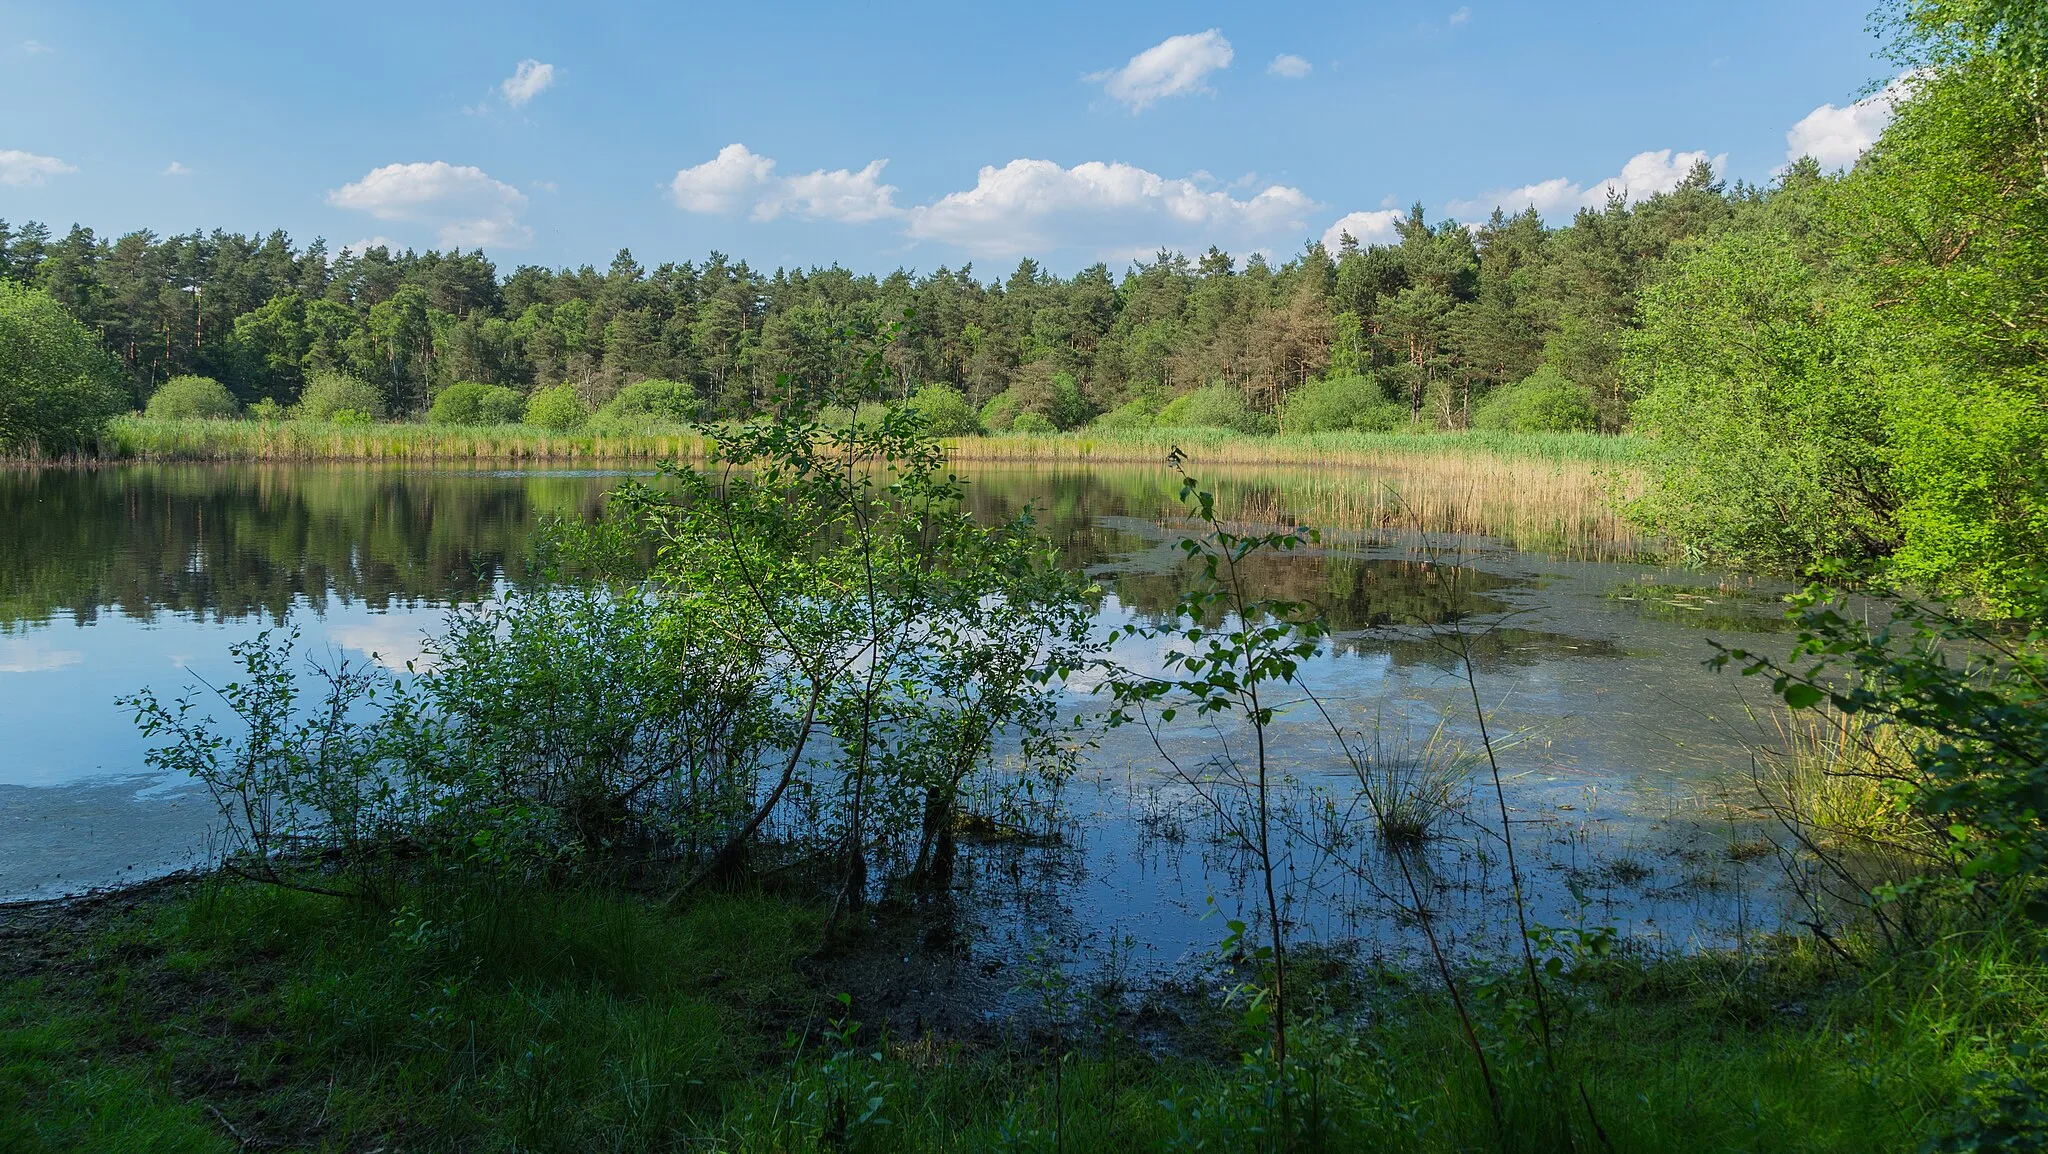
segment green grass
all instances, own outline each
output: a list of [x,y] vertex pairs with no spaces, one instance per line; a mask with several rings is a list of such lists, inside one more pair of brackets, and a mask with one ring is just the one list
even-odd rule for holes
[[394,462],[517,461],[618,461],[686,457],[702,453],[702,438],[687,428],[658,429],[637,433],[562,433],[520,425],[472,427],[390,422],[347,424],[293,420],[266,422],[251,420],[164,420],[132,415],[113,420],[100,452],[104,458],[155,461],[390,461]]
[[[815,951],[822,919],[808,905],[760,895],[715,895],[677,913],[620,892],[535,885],[414,886],[395,914],[241,884],[203,882],[0,937],[1,1150],[231,1151],[244,1145],[327,1150],[1052,1150],[1055,1127],[1064,1150],[1265,1149],[1274,1118],[1258,1063],[1233,1056],[1258,1040],[1214,1001],[1155,1000],[1148,1035],[1168,1048],[1136,1044],[1131,1015],[1024,1039],[981,1031],[957,1038],[834,1028],[833,1020],[888,1016],[889,996],[852,987],[848,1009],[831,997],[875,970]],[[1610,960],[1555,983],[1560,1079],[1545,1079],[1518,984],[1475,977],[1470,998],[1504,1092],[1509,1134],[1500,1142],[1447,1001],[1396,973],[1367,980],[1335,964],[1300,966],[1319,1023],[1296,1034],[1298,1150],[1602,1149],[1579,1092],[1614,1150],[1913,1151],[1952,1113],[1974,1074],[2042,1073],[2022,1044],[2040,1042],[2048,1007],[2038,941],[1963,941],[1857,972],[1792,943],[1753,953],[1648,963]],[[891,967],[906,947],[883,938],[864,951]]]
[[1490,457],[1631,466],[1641,457],[1641,443],[1637,438],[1586,433],[1511,433],[1468,430],[1451,432],[1337,432],[1259,436],[1206,427],[1200,428],[1115,430],[1082,429],[1058,434],[959,438],[951,443],[961,459],[1127,462],[1155,462],[1176,446],[1210,463],[1233,464],[1268,463],[1371,467],[1398,458],[1418,456]]
[[[162,461],[268,460],[273,461],[370,460],[408,461],[637,460],[701,454],[702,438],[685,425],[634,432],[594,431],[562,433],[520,425],[470,427],[387,421],[366,425],[303,421],[162,419],[130,414],[112,421],[100,453],[105,458]],[[1435,433],[1328,433],[1256,437],[1216,428],[1181,429],[1087,430],[1040,436],[962,437],[948,441],[955,456],[962,460],[1156,463],[1176,446],[1212,464],[1287,464],[1371,467],[1413,457],[1497,458],[1633,467],[1641,453],[1636,438],[1581,433],[1523,434],[1470,431]]]

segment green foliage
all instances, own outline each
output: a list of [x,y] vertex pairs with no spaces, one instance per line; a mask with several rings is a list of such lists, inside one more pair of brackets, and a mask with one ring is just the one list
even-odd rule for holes
[[528,398],[523,417],[525,424],[556,432],[570,432],[580,428],[588,418],[589,412],[572,384],[565,383],[535,390]]
[[1472,427],[1482,429],[1495,429],[1507,432],[1563,432],[1592,431],[1597,428],[1598,416],[1587,391],[1547,364],[1520,382],[1502,387],[1490,394],[1472,413]]
[[152,419],[230,419],[240,415],[241,407],[226,387],[211,378],[195,376],[181,376],[165,381],[150,397],[144,413]]
[[590,419],[591,428],[608,431],[637,432],[655,428],[687,425],[696,419],[700,402],[690,384],[671,380],[647,379],[628,386],[598,409]]
[[1018,415],[1022,410],[1021,401],[1014,391],[1006,390],[992,397],[982,407],[979,414],[980,423],[991,433],[1009,433]]
[[1049,419],[1036,412],[1026,411],[1017,415],[1011,425],[1010,431],[1015,434],[1030,435],[1040,435],[1054,433],[1059,431],[1056,425]]
[[1908,602],[1897,604],[1891,622],[1875,628],[1815,587],[1807,590],[1799,615],[1799,641],[1786,661],[1741,650],[1724,650],[1713,663],[1739,662],[1745,675],[1767,675],[1789,708],[1809,709],[1826,702],[1848,717],[1897,725],[1910,736],[1910,772],[1899,775],[1907,804],[1929,827],[1949,837],[1958,879],[1966,886],[2003,885],[2024,892],[2048,865],[2048,626],[2037,625],[2024,640],[2001,635],[1949,612]]
[[1894,53],[1909,72],[1897,114],[1873,148],[1847,173],[1829,177],[1810,164],[1793,166],[1777,189],[1740,208],[1726,239],[1683,250],[1677,269],[1642,301],[1643,335],[1631,345],[1630,376],[1647,391],[1637,417],[1657,431],[1659,469],[1647,509],[1658,526],[1706,558],[1787,568],[1885,570],[1889,581],[1975,601],[1982,612],[2038,616],[2048,555],[2048,230],[2048,85],[2038,13],[2003,0],[1913,1],[1893,8]]
[[1364,375],[1311,380],[1287,396],[1281,407],[1278,422],[1280,429],[1288,433],[1303,433],[1351,430],[1385,432],[1407,423],[1408,415],[1405,407],[1389,400],[1376,381]]
[[1211,427],[1228,429],[1242,433],[1269,433],[1274,431],[1274,421],[1269,415],[1255,412],[1250,408],[1239,390],[1218,383],[1177,396],[1159,412],[1154,423],[1159,428]]
[[457,382],[442,390],[436,397],[428,413],[429,423],[447,425],[484,426],[518,422],[526,401],[518,391],[507,387],[470,382]]
[[322,371],[312,376],[293,414],[309,420],[364,423],[382,418],[386,411],[383,396],[376,387],[353,375],[335,371]]
[[91,332],[47,293],[0,278],[0,454],[59,454],[83,449],[99,438],[108,420],[126,406],[118,387],[119,370]]
[[1152,428],[1160,405],[1151,395],[1141,395],[1097,417],[1090,427],[1097,429],[1115,431]]
[[1887,462],[1887,408],[1871,377],[1868,314],[1802,259],[1795,239],[1779,231],[1738,231],[1693,249],[1670,278],[1644,293],[1641,330],[1628,342],[1627,365],[1646,391],[1635,412],[1650,439],[1654,468],[1651,489],[1639,508],[1650,525],[1696,556],[1750,567],[1796,569],[1826,558],[1874,559],[1888,552],[1896,539],[1892,515],[1898,501]]
[[944,384],[926,384],[908,402],[926,421],[928,431],[935,436],[966,436],[981,432],[981,424],[974,409],[959,390]]

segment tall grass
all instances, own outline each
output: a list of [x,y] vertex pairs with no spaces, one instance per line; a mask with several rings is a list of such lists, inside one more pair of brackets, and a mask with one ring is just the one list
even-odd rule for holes
[[1067,433],[958,438],[949,443],[956,460],[982,460],[1115,463],[1159,462],[1176,446],[1207,464],[1279,464],[1381,468],[1425,458],[1462,458],[1485,457],[1632,466],[1640,459],[1642,446],[1636,438],[1585,433],[1518,433],[1472,430],[1438,433],[1330,432],[1268,436],[1244,434],[1215,427],[1118,430],[1083,429]]
[[704,438],[685,426],[643,433],[563,433],[522,425],[471,427],[401,423],[345,424],[296,420],[273,422],[242,420],[162,420],[129,415],[115,420],[102,444],[103,457],[150,461],[269,461],[280,462],[359,461],[417,462],[624,461],[701,456]]

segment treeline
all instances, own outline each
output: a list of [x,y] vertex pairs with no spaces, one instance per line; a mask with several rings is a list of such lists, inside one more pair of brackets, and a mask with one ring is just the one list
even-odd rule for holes
[[340,371],[375,385],[391,415],[423,414],[446,386],[467,381],[528,391],[568,382],[592,409],[641,379],[682,382],[697,419],[762,412],[780,379],[841,380],[873,336],[909,316],[871,400],[901,399],[932,383],[957,389],[975,407],[1001,426],[1025,411],[1063,428],[1121,408],[1141,419],[1189,392],[1212,391],[1189,423],[1286,425],[1286,401],[1306,383],[1330,378],[1371,382],[1296,419],[1326,426],[1363,407],[1429,427],[1465,427],[1488,396],[1547,367],[1574,390],[1563,424],[1623,429],[1633,396],[1617,366],[1639,293],[1684,241],[1716,230],[1766,191],[1724,187],[1703,164],[1678,189],[1631,205],[1620,198],[1551,229],[1533,212],[1495,216],[1477,229],[1411,212],[1391,245],[1311,246],[1284,264],[1212,250],[1195,259],[1165,251],[1116,275],[1103,263],[1062,278],[1025,259],[1000,282],[985,281],[973,266],[873,277],[834,267],[766,272],[722,255],[647,268],[623,249],[606,268],[499,270],[483,252],[330,252],[321,240],[299,248],[285,233],[100,236],[80,225],[58,238],[42,225],[0,226],[0,276],[43,289],[93,330],[126,369],[132,403],[139,408],[166,379],[193,374],[221,381],[241,403],[294,404],[316,374]]

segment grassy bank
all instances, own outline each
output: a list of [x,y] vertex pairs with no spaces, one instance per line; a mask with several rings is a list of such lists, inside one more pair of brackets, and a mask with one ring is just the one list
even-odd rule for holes
[[[1965,941],[1861,971],[1790,944],[1748,955],[1656,962],[1590,958],[1556,980],[1556,1041],[1568,1088],[1539,1076],[1532,1023],[1516,983],[1475,982],[1470,1000],[1503,1093],[1508,1134],[1498,1136],[1457,1022],[1442,998],[1395,973],[1368,978],[1329,964],[1310,994],[1320,1025],[1298,1030],[1293,1140],[1281,1142],[1252,1032],[1215,999],[1059,988],[1030,1028],[982,1025],[977,1004],[954,1005],[956,1027],[931,1028],[938,997],[915,934],[869,929],[866,942],[818,951],[820,913],[801,901],[758,894],[717,894],[676,912],[620,892],[511,882],[415,885],[392,910],[218,880],[0,915],[0,1147],[10,1151],[310,1149],[511,1150],[1543,1150],[1912,1151],[1945,1126],[1977,1077],[2027,1073],[2048,1007],[2036,943]],[[995,982],[1050,987],[1014,965]]]
[[642,434],[571,434],[518,425],[467,427],[406,423],[344,424],[293,420],[273,422],[246,420],[163,420],[131,415],[114,420],[102,445],[102,457],[161,462],[273,461],[277,462],[374,461],[400,463],[633,461],[693,456],[702,452],[702,439],[688,428]]
[[1633,437],[1578,433],[1516,433],[1473,431],[1417,433],[1336,432],[1258,436],[1214,428],[1114,430],[1081,429],[1068,433],[960,438],[950,442],[954,455],[960,460],[1104,463],[1151,463],[1161,461],[1175,447],[1210,464],[1274,464],[1371,469],[1405,464],[1419,457],[1454,459],[1492,458],[1610,466],[1634,466],[1641,446]]
[[[468,427],[386,422],[364,425],[295,420],[170,420],[131,415],[115,419],[102,445],[102,457],[155,461],[460,461],[638,460],[700,453],[703,441],[695,431],[682,426],[639,433],[563,433],[522,425]],[[1157,464],[1176,446],[1209,465],[1295,465],[1321,467],[1386,468],[1426,459],[1471,461],[1493,459],[1628,468],[1638,456],[1633,439],[1586,434],[1516,434],[1473,432],[1415,434],[1329,433],[1265,437],[1208,428],[1088,431],[1036,436],[960,437],[948,441],[950,453],[960,461],[1126,464]]]

